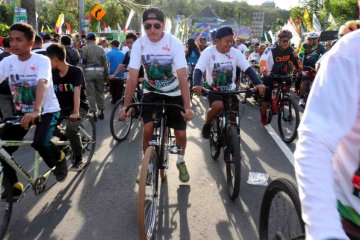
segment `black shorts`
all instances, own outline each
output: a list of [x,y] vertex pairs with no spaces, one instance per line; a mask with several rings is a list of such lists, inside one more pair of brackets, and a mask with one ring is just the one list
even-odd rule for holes
[[[176,130],[186,130],[186,123],[181,114],[180,110],[176,108],[168,107],[165,113],[167,117],[167,126]],[[158,94],[150,92],[143,95],[142,102],[145,103],[161,103],[165,100],[165,103],[177,104],[183,107],[183,103],[182,96],[174,96],[176,97]],[[143,106],[142,111],[142,115],[144,124],[148,123],[153,121],[152,114],[160,110],[160,106],[157,110],[155,107],[151,106]]]
[[[208,97],[210,108],[211,106],[211,104],[216,101],[222,101],[224,104],[224,110],[226,110],[227,102],[228,97],[227,96],[223,96],[214,94],[209,94]],[[236,95],[232,95],[234,96],[231,96],[232,104],[232,111],[239,111],[239,100]]]

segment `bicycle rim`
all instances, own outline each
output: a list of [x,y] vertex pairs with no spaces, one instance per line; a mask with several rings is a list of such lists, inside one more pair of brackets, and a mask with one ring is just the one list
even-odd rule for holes
[[219,128],[218,119],[215,119],[212,124],[210,131],[210,136],[209,140],[210,146],[210,151],[211,155],[214,160],[218,160],[217,159],[220,153],[220,132]]
[[110,128],[111,134],[115,140],[120,142],[124,140],[128,135],[130,131],[132,123],[132,117],[128,117],[126,121],[120,121],[119,119],[119,115],[120,111],[124,104],[123,98],[122,100],[121,98],[115,105],[111,113],[110,122]]
[[296,139],[297,135],[297,130],[300,120],[298,107],[297,106],[291,98],[283,98],[280,104],[278,118],[278,123],[279,133],[282,140],[287,143],[290,143]]
[[227,184],[228,192],[232,200],[235,200],[238,196],[240,188],[241,170],[241,165],[240,167],[241,162],[240,147],[240,139],[236,129],[234,126],[230,126],[228,130],[226,146],[224,148],[224,158],[226,166],[226,172]]
[[141,170],[139,184],[138,207],[138,216],[139,238],[142,240],[146,240],[154,238],[155,229],[156,223],[157,212],[158,196],[158,179],[157,156],[156,151],[154,147],[151,146],[147,148],[143,158]]
[[293,183],[286,179],[278,179],[270,183],[266,190],[262,201],[260,213],[259,234],[260,240],[271,240],[305,239],[304,230],[304,224],[301,218],[301,211],[300,202],[296,186]]
[[0,166],[1,170],[0,177],[1,184],[0,182],[0,188],[1,194],[5,194],[6,198],[1,200],[0,203],[0,239],[3,239],[6,233],[11,217],[13,204],[12,195],[12,187],[7,178],[3,174],[3,170],[2,166]]
[[82,143],[82,158],[85,164],[89,164],[94,154],[96,142],[96,132],[95,123],[92,117],[90,116],[86,116],[83,120],[80,127],[80,131]]

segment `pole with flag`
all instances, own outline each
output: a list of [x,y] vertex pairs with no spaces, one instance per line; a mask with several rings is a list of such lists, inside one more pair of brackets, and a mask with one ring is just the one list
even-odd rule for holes
[[64,15],[65,14],[61,13],[58,18],[56,24],[54,28],[57,33],[60,34],[61,32],[61,28],[64,23]]
[[124,32],[126,32],[128,28],[135,13],[135,12],[132,8],[130,12],[124,28]]
[[313,27],[311,22],[308,10],[305,8],[303,16],[304,20],[304,21],[306,24],[307,30],[309,31],[313,31]]
[[312,22],[314,31],[317,32],[321,32],[322,30],[320,22],[317,17],[315,13],[313,13],[313,17]]

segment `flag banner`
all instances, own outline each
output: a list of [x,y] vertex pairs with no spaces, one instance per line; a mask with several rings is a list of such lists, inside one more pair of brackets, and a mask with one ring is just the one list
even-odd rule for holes
[[172,28],[172,23],[170,18],[166,18],[165,25],[165,30],[164,31],[168,33],[170,33]]
[[288,20],[291,25],[300,36],[300,30],[296,25],[291,16],[290,16],[289,20]]
[[[213,27],[209,24],[199,24],[196,29],[197,31],[195,32],[195,36],[197,36],[196,41],[199,41],[201,37],[206,37],[208,41],[209,40],[210,40],[209,28],[210,29]],[[214,28],[215,30],[215,27]]]
[[269,41],[267,32],[264,32],[263,34],[266,42],[268,42]]
[[275,42],[275,38],[273,33],[271,29],[268,31],[268,35],[269,34],[271,41],[270,41],[273,45]]
[[128,18],[125,25],[124,32],[126,32],[128,28],[135,13],[135,12],[132,8],[129,14]]
[[313,13],[313,17],[312,21],[313,25],[313,28],[315,32],[321,32],[322,30],[322,28],[320,22],[317,17],[315,13]]
[[61,32],[61,28],[64,23],[64,15],[65,14],[61,13],[58,18],[56,24],[54,28],[57,33],[60,34]]
[[72,33],[72,29],[69,23],[66,22],[65,24],[66,24],[67,29],[69,33]]
[[336,26],[336,24],[335,20],[330,12],[329,15],[327,22],[328,20],[328,24],[329,22],[332,26],[332,27]]
[[309,14],[307,9],[305,8],[303,16],[304,20],[306,24],[307,30],[312,32],[313,31],[313,27],[311,22]]
[[297,46],[301,40],[300,36],[299,35],[293,27],[290,22],[289,20],[285,25],[284,24],[283,30],[285,29],[290,31],[291,32],[293,36],[291,40],[291,43],[295,43]]
[[239,37],[243,39],[250,39],[251,33],[251,27],[249,26],[240,26],[235,32],[235,37]]

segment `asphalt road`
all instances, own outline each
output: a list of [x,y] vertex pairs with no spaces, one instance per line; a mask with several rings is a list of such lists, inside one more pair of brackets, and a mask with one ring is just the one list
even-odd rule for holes
[[[185,156],[191,180],[186,184],[180,183],[175,163],[177,157],[171,156],[168,178],[161,186],[159,202],[157,233],[156,239],[258,239],[259,210],[265,187],[246,183],[250,172],[269,173],[269,183],[272,179],[283,177],[294,181],[294,170],[287,158],[268,132],[259,122],[259,109],[251,104],[242,105],[243,113],[241,121],[241,146],[242,160],[240,197],[233,202],[227,194],[225,169],[222,153],[216,162],[210,157],[208,140],[202,139],[200,133],[205,110],[208,105],[206,100],[197,97],[193,100],[194,120],[188,124],[188,143]],[[137,228],[137,185],[135,180],[139,174],[142,154],[141,146],[142,128],[139,122],[135,120],[135,125],[126,141],[118,143],[112,139],[109,128],[109,119],[112,106],[108,104],[105,114],[105,120],[97,121],[97,147],[93,160],[86,170],[79,174],[70,172],[65,182],[56,184],[37,198],[30,189],[19,204],[14,205],[13,214],[5,239],[138,239]],[[19,151],[17,155],[25,165],[29,165],[31,148]],[[292,144],[288,148],[293,151],[296,145]],[[275,119],[271,125],[277,130]],[[56,182],[53,178],[49,184]]]

